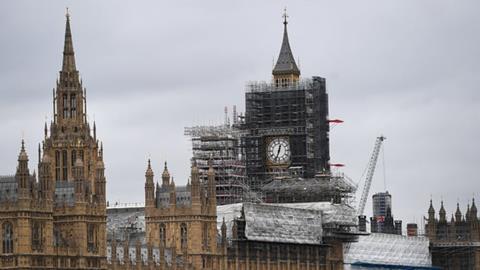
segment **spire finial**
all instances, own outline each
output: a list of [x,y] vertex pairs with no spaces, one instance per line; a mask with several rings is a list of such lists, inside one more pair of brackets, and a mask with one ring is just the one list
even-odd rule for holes
[[288,24],[287,18],[288,18],[287,12],[287,8],[285,6],[284,11],[284,12],[282,16],[284,19],[284,20],[283,24],[286,25]]
[[151,169],[151,161],[149,157],[148,162],[148,169]]
[[24,138],[22,138],[21,143],[21,151],[25,151],[25,145]]
[[68,9],[67,7],[66,16],[66,21],[65,36],[63,58],[62,71],[67,71],[69,72],[76,71],[76,67],[75,63],[73,46],[72,35],[70,25],[70,14]]
[[284,11],[283,18],[284,29],[282,45],[280,51],[277,61],[272,72],[272,75],[277,76],[284,76],[293,75],[297,80],[300,75],[300,71],[295,61],[290,47],[287,30],[287,26],[288,22],[287,20],[288,16],[285,7]]
[[68,20],[70,16],[69,9],[70,8],[66,7],[66,17]]

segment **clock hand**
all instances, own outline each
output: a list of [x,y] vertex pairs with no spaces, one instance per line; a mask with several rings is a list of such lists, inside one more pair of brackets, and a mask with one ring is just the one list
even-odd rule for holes
[[281,147],[281,145],[279,145],[277,153],[276,158],[277,159],[280,153]]

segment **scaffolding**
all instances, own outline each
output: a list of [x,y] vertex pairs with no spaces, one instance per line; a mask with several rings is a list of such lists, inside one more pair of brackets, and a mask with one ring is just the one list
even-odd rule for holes
[[257,201],[261,200],[258,195],[252,193],[246,184],[245,165],[245,160],[242,153],[241,142],[242,131],[238,126],[236,111],[234,107],[234,122],[232,126],[226,114],[224,125],[185,127],[184,135],[191,138],[192,144],[193,159],[196,163],[200,174],[201,181],[207,181],[207,172],[209,168],[209,161],[211,161],[215,174],[217,200],[217,204],[221,205],[249,201]]
[[[246,86],[246,104],[245,121],[243,128],[245,135],[242,142],[245,148],[248,184],[252,190],[259,191],[271,179],[272,175],[284,173],[280,169],[287,167],[298,167],[302,169],[302,177],[311,178],[318,172],[329,170],[329,147],[328,98],[324,79],[320,77],[311,77],[279,88],[274,84],[263,82],[249,82]],[[266,159],[266,147],[271,139],[279,136],[288,138],[291,154],[288,166],[278,166],[274,168],[268,165]]]
[[343,173],[330,173],[318,174],[312,178],[302,178],[293,173],[289,175],[277,177],[262,187],[262,190],[265,195],[265,201],[269,203],[287,203],[310,202],[330,202],[338,204],[354,205],[354,195],[357,187],[350,178]]

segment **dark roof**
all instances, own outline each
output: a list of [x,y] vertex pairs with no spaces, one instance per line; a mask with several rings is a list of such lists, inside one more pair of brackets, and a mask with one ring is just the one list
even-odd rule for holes
[[69,206],[73,206],[75,203],[75,191],[74,182],[61,181],[57,181],[55,184],[55,204],[60,205],[64,204]]
[[300,75],[300,71],[296,64],[295,60],[292,53],[289,42],[287,30],[287,20],[284,23],[284,31],[282,44],[278,59],[274,68],[272,72],[273,75],[280,75],[291,74]]
[[10,176],[0,176],[0,201],[15,201],[17,197],[17,183],[14,175]]

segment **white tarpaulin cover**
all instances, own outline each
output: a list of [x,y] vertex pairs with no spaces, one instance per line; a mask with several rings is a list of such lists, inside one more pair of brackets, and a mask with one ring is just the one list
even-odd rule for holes
[[302,209],[307,209],[321,211],[322,213],[322,223],[327,224],[334,223],[338,225],[357,226],[357,220],[356,213],[354,208],[348,205],[344,204],[333,204],[330,202],[311,202],[307,203],[292,203],[278,204],[287,207]]
[[429,240],[425,237],[411,237],[389,234],[373,233],[366,236],[360,236],[358,242],[348,243],[344,244],[344,263],[349,264],[362,263],[383,265],[400,266],[427,267],[431,267],[431,257],[429,251]]
[[[300,211],[305,210],[315,210],[321,218],[322,224],[331,224],[355,226],[357,222],[355,215],[355,209],[345,204],[333,204],[329,202],[312,202],[310,203],[296,203],[274,204],[254,204],[257,205],[269,205],[273,207],[281,207],[282,209],[289,208],[299,209]],[[234,219],[241,217],[243,204],[241,203],[217,206],[217,223],[218,231],[220,232],[223,219],[225,219],[227,230],[227,238],[231,238],[231,231]],[[277,208],[271,208],[272,211]],[[272,215],[274,213],[268,213]]]
[[255,241],[260,241],[284,243],[311,244],[320,244],[322,237],[322,219],[320,211],[301,209],[297,209],[275,205],[244,203],[244,211],[246,224],[245,229],[245,235],[247,239]]

